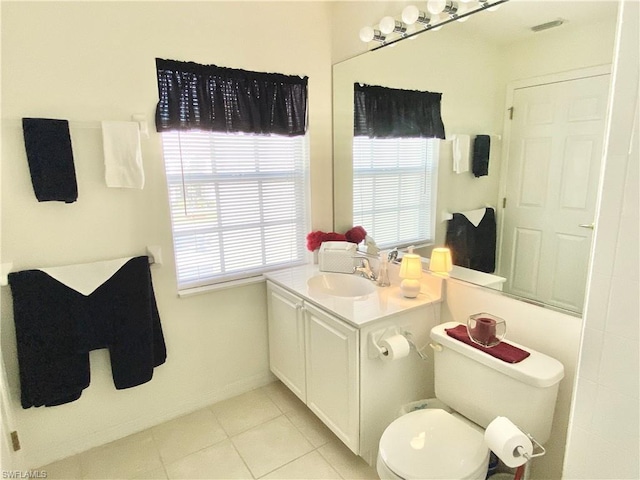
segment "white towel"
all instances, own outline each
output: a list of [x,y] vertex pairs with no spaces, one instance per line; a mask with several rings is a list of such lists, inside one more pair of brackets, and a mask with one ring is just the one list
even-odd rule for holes
[[462,134],[452,135],[453,163],[453,170],[456,174],[470,171],[470,151],[471,139],[470,135]]
[[91,263],[47,268],[39,268],[38,270],[42,271],[68,287],[75,290],[83,295],[88,296],[105,282],[111,278],[119,269],[133,257],[126,257],[113,260],[103,261]]
[[473,211],[459,212],[464,215],[476,228],[482,220],[486,212],[486,208],[480,208],[482,209],[471,210]]
[[105,179],[107,187],[117,187],[142,189],[144,185],[144,175],[140,139],[139,126],[137,122],[117,121],[103,121],[102,125],[105,168]]

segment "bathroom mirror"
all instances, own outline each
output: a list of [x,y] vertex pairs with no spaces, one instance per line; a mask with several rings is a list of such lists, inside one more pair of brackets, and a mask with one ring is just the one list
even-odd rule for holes
[[[333,66],[334,188],[334,227],[336,231],[345,231],[352,226],[353,84],[357,83],[442,93],[442,116],[447,138],[440,141],[435,202],[435,243],[417,250],[426,259],[433,247],[444,246],[448,214],[491,206],[495,209],[497,227],[496,270],[491,274],[455,267],[452,276],[539,304],[578,314],[582,309],[593,222],[608,93],[609,67],[612,61],[618,3],[607,1],[545,1],[511,0],[496,11],[475,13],[465,22],[450,22],[438,31],[427,31],[384,47],[371,50]],[[476,178],[471,172],[454,173],[451,135],[490,135],[491,149],[488,175]],[[583,216],[557,218],[555,222],[572,228],[546,231],[540,225],[553,215],[543,214],[536,225],[508,223],[509,207],[519,207],[519,219],[531,220],[538,204],[548,203],[549,186],[558,184],[564,189],[555,194],[563,205],[556,210],[579,210]],[[550,124],[552,132],[562,130],[553,123],[557,111],[564,111],[570,124],[589,124],[587,131],[564,131],[564,138],[553,140],[554,149],[560,149],[552,160],[537,160],[546,158],[545,134],[535,129],[532,124]],[[584,87],[570,82],[596,78],[597,86],[589,85],[572,100],[567,98]],[[531,27],[553,22],[558,26],[533,32]],[[525,122],[516,123],[520,110],[527,113]],[[397,19],[408,2],[398,2]],[[514,120],[509,116],[515,103]]]

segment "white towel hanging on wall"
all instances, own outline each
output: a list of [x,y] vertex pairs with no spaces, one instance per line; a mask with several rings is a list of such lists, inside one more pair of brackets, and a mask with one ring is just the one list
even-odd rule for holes
[[471,139],[470,135],[462,134],[456,134],[451,137],[452,141],[453,159],[453,171],[458,174],[470,171],[470,151]]
[[138,122],[116,121],[103,121],[102,125],[105,168],[105,180],[108,187],[132,188],[143,189],[145,180],[142,159],[139,126]]

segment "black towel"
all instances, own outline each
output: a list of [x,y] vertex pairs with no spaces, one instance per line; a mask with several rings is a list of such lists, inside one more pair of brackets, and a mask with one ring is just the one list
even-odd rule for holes
[[491,208],[486,208],[485,214],[477,227],[472,224],[464,214],[454,213],[452,219],[448,221],[445,243],[451,251],[453,264],[482,272],[491,273],[495,272],[496,228],[495,211]]
[[475,177],[485,176],[488,175],[490,152],[490,135],[479,135],[475,137],[473,150],[472,165],[472,170]]
[[9,280],[13,296],[21,387],[21,399],[23,408],[34,406],[52,406],[76,400],[89,384],[89,351],[100,348],[109,348],[114,384],[117,389],[129,388],[150,381],[154,368],[166,360],[166,349],[152,285],[147,256],[132,258],[109,279],[87,297],[79,293],[39,270],[30,270],[9,274]]
[[33,118],[22,118],[25,145],[33,188],[38,201],[62,201],[66,203],[71,203],[77,200],[78,194],[71,141],[68,122],[64,120]]

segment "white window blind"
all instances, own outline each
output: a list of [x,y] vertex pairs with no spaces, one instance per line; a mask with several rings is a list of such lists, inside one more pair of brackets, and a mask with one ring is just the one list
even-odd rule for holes
[[307,145],[305,136],[270,136],[247,134],[233,134],[198,131],[162,132],[163,151],[168,185],[178,283],[180,289],[189,288],[258,275],[267,270],[303,263],[305,257],[305,238],[307,231]]
[[416,138],[389,138],[381,139],[356,136],[353,143],[353,225],[361,225],[381,248],[431,243],[434,241],[437,155],[438,140],[434,139]]

